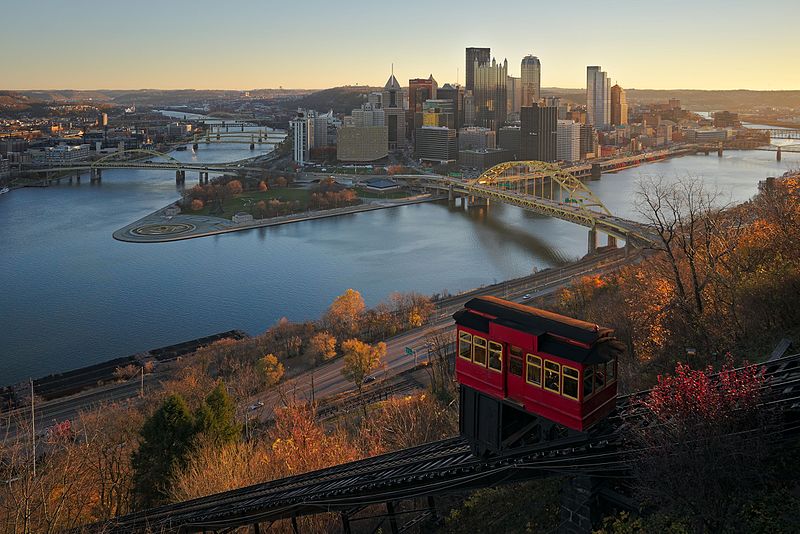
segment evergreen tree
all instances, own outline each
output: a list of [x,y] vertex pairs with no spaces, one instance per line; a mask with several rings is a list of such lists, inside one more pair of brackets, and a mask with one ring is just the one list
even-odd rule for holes
[[228,394],[223,382],[219,381],[216,386],[207,397],[199,409],[196,416],[196,432],[203,435],[205,440],[212,441],[218,445],[224,445],[238,440],[241,434],[241,425],[235,421],[235,406]]
[[138,450],[133,453],[132,460],[134,471],[134,488],[136,504],[140,507],[149,507],[163,503],[166,499],[170,485],[176,471],[184,466],[191,448],[195,430],[193,418],[183,398],[179,395],[170,395],[150,418],[146,420],[140,432],[141,438]]

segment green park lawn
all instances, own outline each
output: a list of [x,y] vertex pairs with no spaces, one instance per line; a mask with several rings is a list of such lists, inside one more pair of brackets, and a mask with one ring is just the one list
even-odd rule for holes
[[274,188],[263,192],[259,191],[247,191],[229,198],[223,202],[223,213],[210,213],[213,203],[209,203],[200,210],[194,211],[187,207],[182,212],[186,214],[197,215],[211,215],[224,218],[229,219],[237,212],[241,211],[250,212],[250,206],[263,200],[268,201],[272,199],[277,199],[283,201],[299,201],[301,210],[307,210],[310,193],[309,189],[287,188]]

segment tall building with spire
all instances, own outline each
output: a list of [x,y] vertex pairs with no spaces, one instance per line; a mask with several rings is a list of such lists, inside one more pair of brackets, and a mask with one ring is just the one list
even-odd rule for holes
[[484,65],[489,63],[490,59],[490,48],[482,48],[470,47],[466,49],[465,78],[465,90],[474,90],[474,66],[477,61],[477,65]]
[[388,142],[390,150],[395,150],[403,145],[406,135],[406,117],[403,102],[402,88],[392,72],[384,87],[382,102],[385,118],[385,124],[388,128]]
[[625,90],[616,83],[611,89],[611,124],[615,126],[624,125],[628,124],[628,108],[626,94]]
[[601,66],[587,66],[587,86],[586,90],[587,108],[587,123],[593,126],[597,129],[607,129],[611,123],[611,101],[610,80],[606,72],[601,70]]
[[476,111],[476,125],[492,129],[496,131],[505,123],[507,114],[507,74],[508,70],[507,59],[501,65],[493,58],[491,64],[480,65],[476,59],[474,63],[474,99]]
[[539,59],[532,55],[526,55],[521,62],[521,106],[529,107],[536,103],[538,103],[541,97],[541,65]]

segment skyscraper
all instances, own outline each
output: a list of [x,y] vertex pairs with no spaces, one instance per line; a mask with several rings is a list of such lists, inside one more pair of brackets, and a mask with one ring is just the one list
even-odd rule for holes
[[618,85],[614,85],[611,89],[611,124],[615,126],[628,124],[628,108],[625,90]]
[[437,98],[443,100],[449,100],[453,102],[453,105],[455,117],[455,129],[460,129],[464,123],[464,88],[458,85],[445,84],[445,85],[437,89]]
[[474,96],[476,111],[476,125],[497,130],[503,125],[506,119],[507,99],[507,60],[500,64],[493,58],[491,64],[480,65],[476,59],[475,63]]
[[602,71],[600,66],[587,66],[587,87],[586,91],[587,103],[587,123],[593,126],[597,129],[605,129],[611,124],[610,116],[611,100],[610,81],[606,72]]
[[571,162],[577,161],[582,158],[580,152],[581,125],[570,120],[558,120],[557,127],[557,159],[562,161]]
[[413,133],[418,128],[422,126],[422,116],[424,103],[428,100],[437,99],[437,92],[438,84],[431,74],[428,79],[418,78],[409,80],[408,93],[407,134],[410,138]]
[[490,48],[477,48],[472,47],[466,48],[465,89],[468,90],[474,90],[474,65],[476,62],[480,65],[488,64],[490,60]]
[[521,105],[521,82],[519,77],[508,76],[506,85],[507,87],[507,112],[509,115],[519,113]]
[[541,67],[539,59],[532,55],[527,55],[522,59],[521,66],[521,106],[531,106],[539,101],[541,97]]
[[522,106],[520,114],[520,159],[525,160],[533,160],[549,162],[555,161],[557,156],[557,138],[558,132],[557,117],[558,111],[556,107],[533,105],[531,106]]
[[406,124],[406,118],[402,98],[402,88],[392,73],[384,87],[382,99],[382,104],[385,116],[385,124],[388,128],[389,149],[393,150],[398,148],[405,138]]

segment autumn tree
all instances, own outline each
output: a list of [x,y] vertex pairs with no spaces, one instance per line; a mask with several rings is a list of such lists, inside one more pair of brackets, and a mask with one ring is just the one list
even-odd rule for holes
[[232,180],[226,184],[228,190],[231,195],[236,195],[242,193],[243,187],[241,181],[237,180]]
[[336,298],[325,313],[322,320],[323,324],[327,327],[329,331],[341,338],[348,336],[352,336],[358,333],[360,328],[360,321],[365,309],[365,303],[360,293],[353,289],[347,289],[344,293]]
[[133,453],[132,462],[134,473],[134,490],[136,501],[140,507],[148,507],[162,503],[166,500],[172,480],[178,470],[184,466],[192,445],[195,432],[194,420],[183,398],[172,394],[164,402],[145,422],[140,432],[140,442],[138,450]]
[[382,453],[416,446],[454,436],[458,434],[458,410],[443,403],[427,392],[416,395],[390,399],[382,403],[369,420],[365,421],[359,435],[373,441],[370,448],[374,453]]
[[284,366],[275,355],[270,353],[261,358],[258,363],[258,367],[268,388],[272,387],[279,383],[285,372]]
[[381,360],[385,357],[387,348],[385,343],[381,342],[374,345],[367,344],[357,339],[348,339],[342,343],[343,363],[342,373],[348,380],[352,381],[358,390],[359,395],[361,394],[364,382],[367,376],[375,369],[379,367]]
[[220,380],[201,405],[195,417],[195,432],[202,434],[202,439],[220,446],[236,441],[241,437],[241,425],[235,421],[235,405],[228,395],[224,383]]
[[306,354],[310,362],[315,364],[333,359],[336,355],[336,338],[327,332],[323,331],[315,334],[310,339],[306,350]]
[[655,246],[664,256],[664,264],[666,268],[662,274],[670,280],[675,291],[674,307],[681,312],[684,323],[685,335],[690,336],[696,342],[708,346],[707,325],[704,320],[704,312],[709,300],[710,285],[718,278],[722,263],[737,247],[743,227],[743,214],[738,210],[726,210],[719,194],[706,191],[698,178],[686,178],[670,184],[662,178],[648,178],[639,184],[637,195],[639,202],[639,214],[655,229],[658,240]]
[[641,403],[652,415],[654,424],[643,425],[632,431],[632,444],[636,451],[634,466],[636,491],[643,504],[658,507],[659,511],[671,517],[686,519],[697,532],[727,532],[737,524],[737,514],[743,505],[764,482],[769,445],[764,414],[759,407],[764,380],[763,369],[754,366],[736,370],[729,359],[716,378],[710,367],[698,370],[679,363],[673,376],[660,376],[657,385]]
[[263,180],[259,182],[258,186],[258,190],[261,192],[266,192],[268,189],[267,183]]
[[199,199],[200,198],[196,198],[191,201],[191,210],[194,211],[199,211],[203,209],[205,205],[203,200]]

